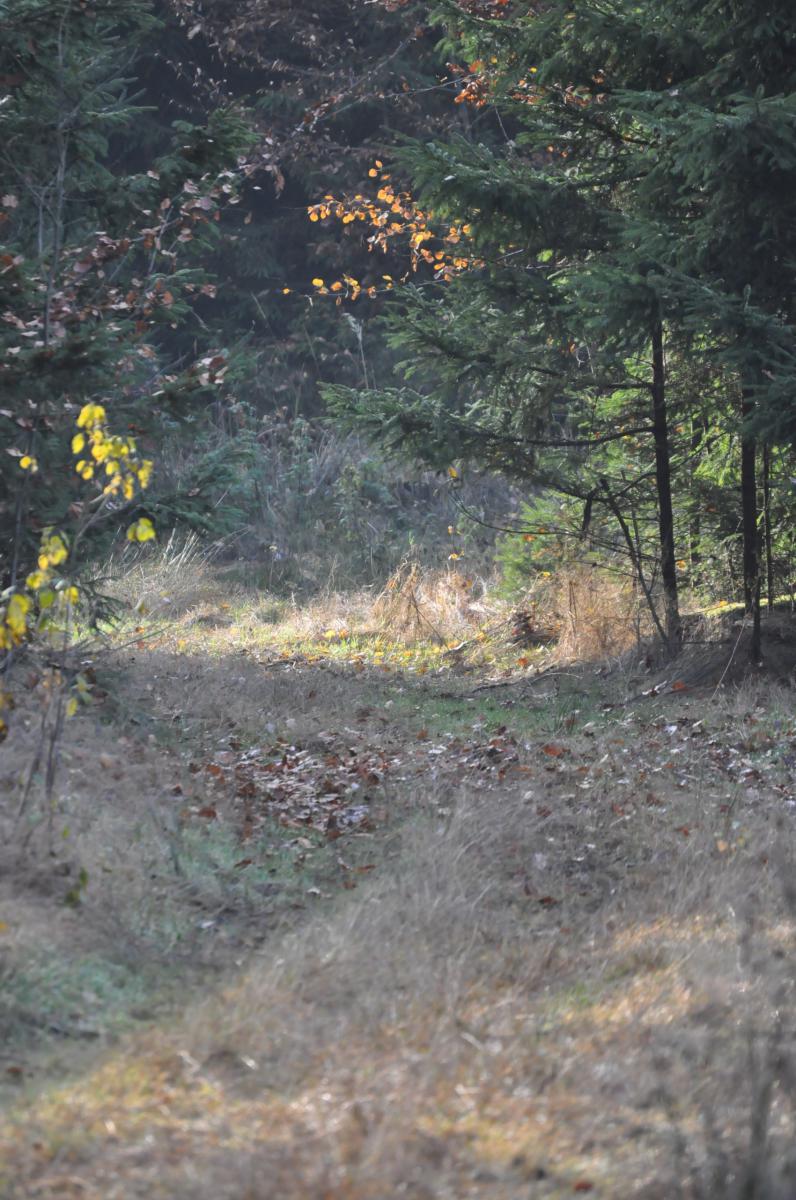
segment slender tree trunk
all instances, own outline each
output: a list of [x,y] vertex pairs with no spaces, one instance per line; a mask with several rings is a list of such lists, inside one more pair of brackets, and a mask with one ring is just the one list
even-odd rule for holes
[[771,455],[770,446],[766,443],[763,447],[763,489],[765,554],[767,605],[769,612],[773,612],[775,597],[774,575],[772,542],[771,495],[770,475],[771,471]]
[[[750,652],[752,663],[757,664],[762,658],[759,547],[756,465],[756,438],[743,427],[741,446],[741,487],[743,550],[744,603],[746,614],[752,618],[752,637]],[[742,418],[745,423],[754,409],[754,402],[745,395],[742,406]]]
[[701,540],[701,514],[697,494],[696,474],[699,463],[697,456],[707,433],[707,423],[702,416],[691,419],[691,458],[690,481],[691,491],[690,498],[691,512],[689,522],[689,555],[691,567],[696,568],[700,566],[702,561]]
[[666,633],[657,610],[651,588],[644,573],[643,562],[629,526],[616,499],[612,493],[608,481],[604,478],[600,478],[600,485],[605,497],[605,503],[617,520],[628,549],[628,553],[638,581],[645,598],[651,616],[662,642],[666,644]]
[[652,417],[655,452],[661,568],[664,596],[665,639],[668,653],[674,657],[682,648],[682,627],[680,618],[674,538],[674,524],[671,482],[671,464],[668,427],[663,329],[662,323],[657,320],[652,329],[652,353],[653,371],[652,394]]

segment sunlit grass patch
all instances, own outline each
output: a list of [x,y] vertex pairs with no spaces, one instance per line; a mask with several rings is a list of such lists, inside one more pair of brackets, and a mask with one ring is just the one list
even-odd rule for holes
[[170,647],[184,654],[201,653],[219,658],[243,650],[250,654],[304,659],[309,665],[329,661],[359,671],[368,668],[385,671],[405,671],[422,675],[431,672],[484,668],[521,673],[544,659],[539,650],[521,655],[487,630],[475,630],[466,641],[431,637],[405,637],[374,625],[371,610],[352,601],[352,609],[316,613],[314,621],[288,610],[276,621],[270,609],[266,621],[261,620],[262,602],[257,596],[240,600],[206,604],[191,610],[168,630],[154,633],[154,647]]

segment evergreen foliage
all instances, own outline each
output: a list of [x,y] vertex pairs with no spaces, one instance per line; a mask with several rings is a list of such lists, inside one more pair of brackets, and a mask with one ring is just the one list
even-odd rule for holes
[[[0,113],[5,190],[0,198],[3,244],[0,283],[0,419],[5,450],[0,466],[0,544],[7,582],[13,584],[34,558],[41,529],[86,517],[97,497],[85,496],[71,444],[76,418],[87,403],[102,403],[114,430],[134,437],[147,451],[174,434],[184,420],[197,421],[218,394],[227,360],[209,348],[202,356],[195,302],[215,293],[200,264],[202,248],[217,238],[214,218],[237,187],[240,154],[252,139],[242,118],[228,106],[219,108],[205,128],[179,122],[160,156],[132,174],[118,151],[142,112],[129,73],[142,44],[158,29],[149,5],[138,0],[84,5],[68,0],[13,0],[4,10],[0,73],[5,91]],[[122,498],[104,507],[102,520],[92,521],[92,537],[84,539],[84,553],[137,512],[138,500]],[[186,354],[179,330],[190,326],[192,355]],[[147,508],[157,516],[156,495]]]
[[[392,341],[405,351],[403,388],[354,393],[330,388],[329,402],[350,421],[438,465],[459,456],[505,470],[611,513],[646,593],[659,571],[663,584],[666,641],[674,651],[680,638],[674,534],[696,526],[694,504],[680,503],[679,532],[671,508],[671,476],[694,483],[713,446],[728,439],[742,479],[743,572],[748,610],[760,612],[755,438],[790,444],[795,355],[793,301],[796,217],[796,36],[787,4],[719,3],[604,3],[521,5],[491,21],[447,0],[436,15],[447,27],[446,52],[464,56],[479,80],[469,99],[498,113],[501,136],[483,142],[464,137],[410,144],[401,156],[424,206],[441,219],[469,223],[480,265],[444,288],[409,290],[393,312]],[[647,570],[652,522],[657,523],[657,566]],[[710,396],[695,395],[690,381],[711,374]]]
[[[277,455],[279,484],[267,478],[275,428],[301,470],[303,444],[323,444],[314,422],[327,414],[376,441],[396,461],[414,459],[439,472],[463,461],[507,475],[562,518],[565,544],[635,575],[671,652],[681,644],[680,591],[736,590],[758,623],[762,583],[771,596],[790,574],[796,341],[793,302],[796,261],[796,35],[786,0],[760,7],[750,0],[606,0],[519,2],[440,0],[431,14],[416,4],[221,2],[204,8],[179,0],[9,0],[2,8],[0,270],[0,538],[5,584],[13,583],[34,555],[43,530],[92,511],[69,446],[76,416],[89,401],[106,407],[111,428],[137,440],[156,468],[148,495],[105,505],[82,552],[143,516],[228,537],[281,504],[275,489],[295,485],[282,447]],[[409,268],[394,270],[395,243],[366,242],[351,207],[337,238],[329,195],[351,196],[362,211],[377,155],[384,208],[399,234],[411,202],[387,179],[405,173],[426,216],[411,227]],[[351,467],[365,490],[345,492],[349,468],[339,463],[340,503],[353,539],[370,476]],[[462,246],[441,262],[432,251],[434,231]],[[346,277],[357,284],[307,290],[310,279]],[[380,466],[373,473],[389,510],[393,491]],[[413,282],[388,295],[405,272]]]

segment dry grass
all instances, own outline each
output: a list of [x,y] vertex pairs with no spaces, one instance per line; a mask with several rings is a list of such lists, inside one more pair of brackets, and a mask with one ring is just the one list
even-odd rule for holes
[[[746,743],[772,710],[788,713],[789,698],[749,690],[717,704],[703,733],[704,709],[695,701],[614,720],[600,733],[573,731],[558,756],[531,739],[507,776],[472,765],[463,772],[452,742],[392,790],[393,819],[373,849],[379,865],[368,882],[331,900],[291,931],[273,936],[240,976],[162,1029],[112,1051],[105,1064],[25,1110],[7,1132],[7,1196],[214,1200],[379,1200],[383,1197],[565,1197],[588,1189],[603,1197],[790,1197],[794,1188],[788,1158],[794,1130],[789,1096],[794,1005],[791,950],[796,927],[788,890],[796,846],[782,804],[781,779],[711,778],[716,748]],[[256,671],[244,664],[239,687],[269,715],[288,708],[308,738],[324,718],[350,709],[351,695],[339,680],[311,679],[326,689],[314,709],[306,703],[307,676],[279,676],[257,687]],[[152,661],[153,674],[164,679],[163,704],[181,694],[191,713],[220,682],[194,661],[166,679],[166,658]],[[743,1175],[755,1156],[752,1115],[764,1111],[769,1127],[750,1191]],[[106,827],[100,839],[120,850],[121,827]]]
[[[282,655],[284,625],[258,618],[256,604],[202,592],[157,647],[146,642],[102,663],[105,726],[87,716],[68,725],[52,821],[41,808],[26,860],[9,857],[0,908],[6,1065],[23,1068],[32,1085],[0,1131],[0,1194],[11,1199],[135,1200],[385,1200],[510,1200],[590,1194],[612,1200],[787,1200],[793,1195],[796,996],[792,955],[796,926],[792,693],[760,682],[713,694],[671,693],[628,708],[588,671],[557,671],[518,691],[476,692],[466,675],[429,680]],[[258,843],[240,825],[241,797],[215,771],[219,754],[244,756],[256,745],[276,761],[304,748],[318,761],[313,790],[328,793],[330,773],[365,749],[382,751],[390,764],[369,792],[370,822],[342,839],[272,822]],[[327,598],[311,610],[277,615],[309,643],[337,627],[422,642],[424,621],[434,619],[444,644],[477,629],[485,614],[460,583],[406,569],[383,597]],[[606,633],[627,595],[608,596],[590,577],[567,584],[555,610],[580,621],[558,654],[622,648]],[[36,739],[35,692],[22,701],[1,765],[4,812]],[[49,1045],[46,1062],[25,1050],[32,1020]],[[89,871],[77,904],[63,905],[83,866]],[[274,638],[274,654],[251,653],[254,635]]]
[[213,551],[208,551],[196,534],[180,539],[173,533],[168,541],[154,553],[150,548],[127,548],[102,569],[108,581],[104,588],[114,598],[134,612],[138,618],[150,616],[157,620],[177,617],[199,604],[217,599],[218,585],[210,569],[214,555]]
[[510,604],[498,596],[496,579],[472,578],[453,564],[444,570],[430,569],[408,559],[394,573],[381,591],[337,592],[330,588],[301,604],[225,584],[225,574],[188,542],[185,546],[170,546],[158,554],[141,555],[129,564],[123,563],[113,592],[130,606],[137,624],[148,618],[153,627],[174,619],[167,641],[196,649],[203,638],[211,651],[225,653],[243,643],[277,646],[311,654],[328,650],[330,641],[358,641],[357,650],[366,650],[368,640],[381,639],[377,649],[405,647],[420,652],[418,666],[452,649],[473,665],[489,665],[505,671],[527,666],[524,650],[511,638],[517,609],[531,611],[534,628],[542,631],[540,663],[604,663],[629,651],[650,633],[650,622],[633,588],[606,572],[576,567],[549,580],[538,579],[524,603]]
[[554,577],[541,606],[548,612],[548,620],[558,632],[556,654],[559,661],[578,662],[605,662],[630,650],[649,631],[650,619],[632,584],[606,572],[586,567],[575,567]]
[[416,563],[410,561],[403,564],[389,580],[373,606],[373,615],[380,629],[392,636],[410,642],[435,640],[439,645],[469,639],[485,623],[485,619],[499,611],[493,601],[490,605],[486,598],[486,586],[483,581],[475,581],[457,570],[436,571],[424,570]]

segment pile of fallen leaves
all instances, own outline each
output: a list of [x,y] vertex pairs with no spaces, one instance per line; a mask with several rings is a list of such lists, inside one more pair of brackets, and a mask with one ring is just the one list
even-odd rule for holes
[[311,745],[300,745],[278,737],[272,745],[243,748],[235,738],[204,762],[191,762],[189,771],[211,785],[200,790],[201,801],[185,803],[181,813],[182,821],[231,819],[244,843],[274,822],[287,829],[312,832],[331,841],[350,833],[369,832],[389,818],[384,789],[421,780],[428,789],[443,775],[459,779],[474,775],[502,783],[510,771],[528,771],[520,763],[517,740],[502,726],[492,736],[469,739],[451,735],[433,740],[425,728],[418,730],[408,755],[406,742],[387,736],[374,746],[359,730],[327,731],[313,737]]

